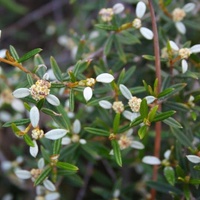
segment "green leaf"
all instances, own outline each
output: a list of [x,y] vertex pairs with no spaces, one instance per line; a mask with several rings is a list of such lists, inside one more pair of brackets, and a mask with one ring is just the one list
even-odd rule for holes
[[50,60],[51,66],[52,69],[54,74],[57,79],[58,80],[62,82],[63,81],[62,74],[62,73],[55,59],[51,56]]
[[77,53],[76,54],[76,58],[75,59],[77,60],[82,59],[82,55],[83,55],[86,48],[86,40],[84,39],[80,39],[78,46]]
[[51,88],[61,88],[66,87],[64,84],[60,83],[53,83],[52,81],[51,86]]
[[17,119],[19,120],[15,120],[8,122],[7,121],[4,125],[3,123],[3,127],[9,127],[13,124],[15,124],[17,126],[25,125],[29,123],[30,123],[30,119]]
[[90,133],[101,136],[109,136],[110,134],[110,132],[108,131],[96,128],[89,127],[85,127],[84,130]]
[[112,45],[114,38],[114,34],[111,34],[106,41],[105,45],[104,46],[104,54],[107,55],[108,55],[112,46]]
[[136,66],[130,66],[128,70],[126,71],[124,79],[122,82],[123,84],[130,80],[130,79],[133,75],[136,69]]
[[165,6],[167,6],[171,4],[172,0],[165,0],[164,3]]
[[175,171],[176,169],[176,173],[178,177],[184,178],[185,177],[185,173],[183,169],[178,165],[177,164]]
[[151,109],[149,113],[148,114],[148,119],[151,123],[152,122],[155,116],[159,106],[157,105],[152,108]]
[[15,49],[11,44],[9,50],[10,48],[10,52],[12,56],[16,61],[17,59],[18,61],[19,57],[16,50]]
[[138,133],[138,134],[141,140],[142,139],[143,139],[147,133],[148,129],[148,126],[147,125],[143,125],[143,126],[139,128]]
[[75,105],[74,98],[74,93],[73,89],[70,90],[69,103],[69,107],[71,112],[75,111],[74,110],[74,103]]
[[175,182],[175,174],[174,169],[170,166],[168,166],[164,168],[164,175],[166,179],[170,185],[174,186]]
[[119,32],[121,33],[117,35],[118,38],[122,44],[131,45],[138,43],[140,43],[140,41],[133,33],[129,33],[131,32],[129,31],[123,30],[125,31]]
[[122,165],[121,151],[117,140],[111,140],[111,142],[114,154],[115,159],[118,165],[121,167]]
[[32,147],[34,147],[34,144],[31,138],[28,134],[24,134],[23,137],[24,141],[25,139],[26,144]]
[[200,183],[200,179],[192,179],[192,177],[189,181],[189,183],[195,185],[199,185]]
[[30,87],[31,86],[35,83],[34,82],[31,75],[29,74],[27,74],[27,79]]
[[89,65],[91,61],[91,60],[84,61],[80,60],[79,60],[74,67],[73,71],[74,77],[77,77],[78,74],[81,73],[86,69],[87,69],[87,68]]
[[115,48],[119,56],[120,60],[124,63],[128,62],[127,61],[125,52],[124,52],[122,44],[120,42],[116,36],[115,39],[115,43],[114,41],[115,47]]
[[164,120],[163,121],[163,122],[171,127],[178,128],[183,128],[181,124],[173,118],[171,117],[168,118]]
[[171,111],[173,110],[169,111],[163,112],[157,114],[154,118],[152,122],[155,122],[164,120],[168,118],[176,113],[176,111]]
[[192,144],[192,140],[191,142],[188,137],[187,137],[183,131],[180,130],[182,129],[176,129],[178,128],[171,127],[171,129],[170,129],[173,134],[179,142],[183,145],[188,148],[189,147],[194,148]]
[[121,116],[120,113],[116,113],[113,123],[113,132],[116,133],[117,133],[119,127],[120,119]]
[[95,27],[101,29],[111,31],[117,30],[119,28],[116,26],[105,24],[95,24]]
[[143,119],[146,118],[147,118],[148,114],[148,107],[147,100],[144,98],[141,103],[140,106],[140,114]]
[[146,182],[147,186],[150,186],[148,187],[155,189],[156,191],[168,194],[171,192],[177,194],[182,195],[183,193],[181,190],[175,187],[168,184],[161,182],[150,181]]
[[56,165],[59,169],[60,168],[70,171],[77,171],[78,169],[78,167],[74,165],[68,163],[62,162],[57,162]]
[[134,120],[131,122],[130,126],[133,127],[131,126],[136,126],[142,123],[143,122],[143,118],[140,116],[138,117]]
[[54,111],[50,109],[46,108],[42,107],[44,108],[41,108],[41,111],[46,114],[50,116],[56,117],[57,116],[61,116],[61,114],[57,113]]
[[25,54],[21,57],[18,59],[17,60],[18,64],[19,63],[23,62],[29,59],[37,54],[43,50],[41,48],[37,48],[33,50],[32,50]]
[[121,85],[120,84],[124,83],[125,73],[125,69],[124,67],[119,75],[117,85]]
[[54,141],[53,150],[53,154],[55,155],[56,154],[60,154],[61,144],[62,139],[59,139]]
[[42,146],[39,148],[41,149],[42,157],[43,157],[45,161],[50,162],[50,155],[48,151]]
[[12,131],[17,135],[19,135],[21,131],[14,123],[12,125],[11,123]]
[[158,98],[164,97],[170,94],[174,89],[175,88],[169,88],[165,89],[165,90],[158,94]]
[[42,183],[49,175],[52,170],[52,169],[49,165],[47,168],[42,171],[42,172],[35,181],[34,184],[36,186]]

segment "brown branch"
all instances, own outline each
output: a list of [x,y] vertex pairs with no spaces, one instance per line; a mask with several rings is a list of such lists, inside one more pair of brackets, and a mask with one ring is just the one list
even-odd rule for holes
[[[154,35],[154,41],[153,39],[154,47],[155,63],[156,73],[156,77],[158,80],[157,94],[158,93],[160,93],[162,80],[161,79],[161,72],[160,55],[159,40],[158,36],[156,20],[155,14],[152,2],[152,0],[148,0],[149,4],[150,13],[151,15],[152,27]],[[156,123],[155,128],[156,135],[155,137],[154,156],[158,157],[159,159],[160,154],[161,136],[161,130],[162,128],[161,121],[160,121]],[[158,166],[154,166],[153,171],[153,178],[152,176],[153,181],[155,181],[157,180],[158,172]],[[156,191],[157,190],[153,189],[151,191],[151,200],[154,200],[156,195]],[[159,104],[159,109],[157,110],[161,111],[161,104]]]

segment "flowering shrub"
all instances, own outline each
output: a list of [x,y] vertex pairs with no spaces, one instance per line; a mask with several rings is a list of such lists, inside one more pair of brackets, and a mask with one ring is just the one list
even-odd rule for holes
[[[200,44],[198,35],[199,31],[198,20],[200,3],[196,1],[187,2],[181,1],[145,1],[125,0],[116,4],[107,2],[104,8],[99,8],[100,3],[92,4],[95,15],[91,26],[82,37],[73,31],[68,35],[64,32],[57,39],[57,44],[69,50],[70,62],[63,66],[52,56],[46,60],[45,49],[36,48],[23,54],[11,44],[7,44],[7,48],[0,51],[0,60],[1,64],[0,73],[0,98],[1,150],[0,155],[2,176],[15,191],[4,189],[1,193],[3,200],[14,199],[44,199],[48,200],[69,199],[104,199],[109,200],[130,199],[184,199],[188,200],[200,198],[200,192],[198,188],[200,183],[200,149],[199,116],[200,108],[198,103],[200,98],[199,83]],[[8,151],[12,152],[14,156],[12,160],[6,157],[4,145]],[[46,33],[53,34],[56,28],[50,27]],[[5,134],[16,140],[4,140]],[[1,40],[4,39],[4,29],[1,29]],[[75,5],[79,3],[75,1],[70,2]],[[7,66],[11,67],[7,73]]]

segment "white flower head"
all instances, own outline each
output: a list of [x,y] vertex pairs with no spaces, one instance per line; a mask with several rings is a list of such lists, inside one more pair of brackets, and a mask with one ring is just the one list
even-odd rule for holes
[[146,11],[146,4],[144,2],[140,1],[136,6],[136,17],[138,17],[133,20],[132,25],[134,28],[139,29],[140,33],[144,36],[143,37],[149,40],[152,40],[154,36],[153,32],[149,29],[145,27],[142,27],[142,20],[141,20],[144,15]]
[[191,54],[195,53],[199,53],[200,51],[200,44],[194,45],[192,47],[188,48],[179,48],[177,44],[175,42],[171,41],[169,41],[170,46],[172,49],[173,50],[177,52],[180,57],[182,61],[181,60],[182,69],[182,73],[185,73],[188,69],[188,64],[186,60],[190,57]]

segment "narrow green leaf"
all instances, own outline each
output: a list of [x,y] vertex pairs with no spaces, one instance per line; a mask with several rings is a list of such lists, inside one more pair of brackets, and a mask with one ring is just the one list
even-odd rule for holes
[[104,24],[95,24],[95,27],[100,29],[112,31],[117,30],[117,27],[112,25]]
[[41,76],[41,79],[46,72],[46,69],[44,61],[42,57],[38,54],[37,53],[34,57],[34,65],[37,67],[34,68],[34,72],[38,74],[40,78]]
[[178,165],[177,165],[175,169],[177,176],[183,178],[185,177],[185,173],[183,169]]
[[140,106],[140,114],[143,119],[146,118],[147,118],[148,114],[148,107],[147,100],[144,98],[141,103]]
[[43,50],[41,48],[37,48],[28,52],[18,59],[17,60],[18,64],[19,63],[23,62],[29,59],[37,54]]
[[111,34],[106,41],[105,45],[104,46],[104,54],[107,55],[108,55],[112,46],[113,41],[114,37],[114,34]]
[[148,119],[151,123],[152,122],[155,116],[159,106],[157,105],[152,108],[151,109],[149,113],[148,114]]
[[85,127],[84,130],[90,133],[101,136],[109,136],[110,134],[110,132],[108,131],[96,128],[89,127]]
[[171,127],[178,128],[183,128],[181,124],[173,118],[171,117],[168,118],[164,120],[163,121],[163,122]]
[[117,133],[119,127],[120,121],[120,117],[121,117],[120,113],[116,113],[113,123],[113,132],[116,133]]
[[118,39],[116,36],[114,41],[116,42],[114,42],[115,46],[115,48],[119,56],[120,60],[124,63],[126,63],[127,62],[126,55],[123,49],[122,45]]
[[199,185],[200,183],[200,179],[191,179],[190,178],[189,183],[195,185]]
[[141,140],[142,139],[146,136],[148,130],[148,126],[147,125],[143,125],[143,126],[139,128],[138,133],[138,134]]
[[117,140],[112,140],[111,142],[114,154],[115,159],[118,165],[121,167],[122,165],[121,151]]
[[124,83],[125,73],[125,68],[123,68],[118,78],[117,86],[118,85],[119,85],[123,83]]
[[75,111],[74,110],[74,103],[75,105],[74,98],[74,93],[73,89],[70,90],[69,103],[69,107],[71,112]]
[[136,66],[130,66],[128,70],[126,71],[124,79],[122,82],[123,84],[130,80],[130,79],[133,75],[136,69]]
[[175,173],[173,168],[169,166],[168,166],[164,168],[164,175],[166,179],[170,185],[174,186],[175,182]]
[[60,154],[61,144],[62,139],[59,139],[54,141],[53,150],[53,154],[55,155],[56,154]]
[[132,121],[130,125],[131,127],[136,126],[142,123],[143,122],[143,118],[140,116],[138,117],[133,121]]
[[78,167],[72,164],[63,162],[57,162],[56,165],[59,169],[60,168],[70,171],[77,171],[78,169]]
[[92,60],[88,60],[84,61],[80,60],[75,64],[73,71],[74,76],[77,77],[78,74],[81,73],[87,69],[91,61]]
[[38,101],[36,105],[39,110],[43,107],[45,100],[46,99],[42,99]]
[[40,150],[41,148],[42,157],[43,157],[45,161],[50,162],[50,155],[48,151],[41,145]]
[[76,54],[76,58],[75,59],[77,60],[82,59],[82,56],[84,52],[86,47],[86,43],[85,39],[80,39],[78,46],[78,48]]
[[165,89],[165,90],[158,94],[158,98],[164,97],[170,94],[174,89],[175,88],[169,88]]
[[172,0],[165,0],[164,3],[165,6],[167,6],[171,4]]
[[17,119],[19,120],[15,120],[8,122],[7,121],[4,125],[3,123],[3,127],[9,127],[13,124],[15,124],[17,126],[25,125],[29,123],[30,123],[30,119]]
[[170,129],[173,134],[179,142],[183,145],[188,148],[189,147],[194,148],[192,144],[192,140],[191,142],[189,139],[182,130],[183,129],[179,129],[177,128],[171,127]]
[[62,73],[59,66],[58,65],[55,59],[51,56],[50,60],[52,71],[53,69],[54,74],[57,79],[58,80],[62,82],[63,81],[62,74]]
[[164,120],[168,118],[176,113],[176,111],[174,111],[170,110],[172,111],[161,112],[163,113],[158,113],[154,118],[152,122],[155,122]]
[[52,169],[49,165],[47,168],[42,171],[42,172],[35,181],[34,184],[36,186],[42,183],[49,175],[52,170]]
[[150,186],[148,187],[155,189],[157,191],[168,194],[171,192],[177,194],[182,195],[183,193],[181,190],[175,187],[168,184],[161,182],[150,181],[146,182],[147,186]]
[[68,71],[68,72],[71,82],[76,82],[76,77],[73,71]]
[[16,61],[17,59],[18,61],[19,57],[16,50],[15,49],[11,44],[9,50],[10,48],[10,52],[12,56]]
[[32,147],[34,147],[34,144],[31,138],[28,134],[24,134],[23,139],[25,140],[26,144]]
[[11,124],[12,130],[16,135],[20,135],[18,134],[22,131],[16,126],[17,125],[13,123]]
[[132,33],[129,32],[131,31],[125,31],[127,30],[120,32],[121,33],[116,36],[118,37],[122,44],[131,45],[138,43],[139,45],[140,41],[137,36],[136,36]]
[[52,81],[51,86],[51,88],[61,88],[66,87],[64,84],[60,83],[53,83]]
[[57,113],[54,111],[50,109],[46,108],[42,107],[44,108],[41,108],[41,111],[46,114],[50,116],[56,117],[57,116],[61,116],[61,114]]
[[30,87],[31,86],[35,83],[34,82],[31,75],[29,74],[27,74],[27,79]]

